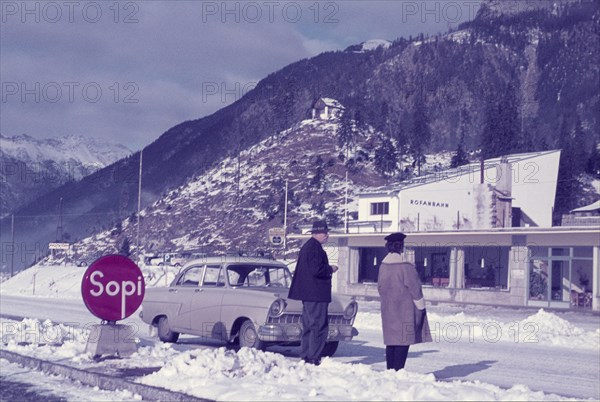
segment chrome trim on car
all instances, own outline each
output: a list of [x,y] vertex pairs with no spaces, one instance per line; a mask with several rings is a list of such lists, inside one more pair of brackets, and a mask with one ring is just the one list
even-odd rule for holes
[[[278,317],[268,317],[268,324],[294,324],[301,323],[301,314],[291,314],[287,313],[282,315]],[[328,315],[328,321],[329,325],[352,325],[353,318],[346,318],[342,315]]]

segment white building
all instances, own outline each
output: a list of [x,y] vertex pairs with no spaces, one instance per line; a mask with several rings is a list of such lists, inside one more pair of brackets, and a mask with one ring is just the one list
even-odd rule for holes
[[513,155],[484,161],[483,166],[479,163],[421,178],[395,187],[360,195],[358,221],[350,223],[347,233],[332,231],[326,249],[331,261],[341,268],[335,275],[334,288],[339,293],[368,297],[378,297],[376,282],[381,261],[386,254],[384,237],[392,232],[401,231],[407,234],[405,258],[415,264],[423,284],[426,299],[430,301],[600,310],[600,226],[552,227],[552,214],[555,198],[560,150]]
[[343,110],[345,109],[341,103],[336,100],[331,98],[320,97],[313,103],[311,113],[311,118],[314,119],[327,120],[334,117],[339,117]]
[[359,219],[350,231],[429,231],[475,229],[524,226],[551,227],[556,189],[560,151],[547,151],[512,155],[487,160],[417,178],[394,187],[382,189],[359,195]]

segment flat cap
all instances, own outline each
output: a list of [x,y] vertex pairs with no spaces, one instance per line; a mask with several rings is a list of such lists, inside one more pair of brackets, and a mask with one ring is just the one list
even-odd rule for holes
[[387,241],[392,242],[403,241],[406,237],[406,235],[400,232],[396,232],[389,235],[384,238]]

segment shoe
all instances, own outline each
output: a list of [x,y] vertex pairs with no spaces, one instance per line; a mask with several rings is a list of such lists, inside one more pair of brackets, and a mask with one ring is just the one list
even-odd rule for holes
[[316,366],[319,366],[321,362],[320,358],[316,359],[313,359],[303,358],[304,362],[308,364],[312,364]]

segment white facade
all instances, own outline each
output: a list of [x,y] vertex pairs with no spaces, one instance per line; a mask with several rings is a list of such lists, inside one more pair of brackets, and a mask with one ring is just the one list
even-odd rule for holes
[[[512,208],[520,208],[522,226],[551,227],[557,181],[560,150],[514,155],[484,161],[483,168],[479,162],[419,178],[403,185],[399,189],[359,195],[359,222],[363,224],[367,222],[372,223],[373,231],[428,231],[472,229],[483,229],[512,226]],[[374,210],[381,212],[382,208],[373,207],[373,204],[388,202],[388,214],[374,214]],[[355,229],[350,232],[364,231]]]

